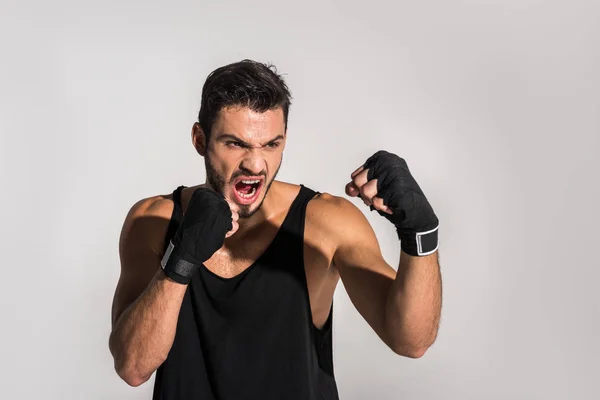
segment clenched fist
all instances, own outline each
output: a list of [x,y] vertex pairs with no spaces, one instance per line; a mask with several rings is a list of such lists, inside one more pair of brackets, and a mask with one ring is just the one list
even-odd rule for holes
[[351,181],[346,186],[346,193],[350,196],[359,196],[371,209],[376,211],[395,225],[401,244],[401,248],[405,253],[415,256],[422,256],[430,254],[437,250],[439,243],[438,237],[439,221],[423,192],[412,175],[404,159],[390,152],[380,150],[366,160],[366,162],[351,174]]

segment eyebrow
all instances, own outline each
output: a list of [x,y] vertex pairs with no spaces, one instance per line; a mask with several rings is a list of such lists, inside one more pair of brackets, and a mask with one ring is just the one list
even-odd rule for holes
[[[219,136],[217,140],[221,141],[226,140],[233,140],[240,143],[241,144],[245,147],[252,147],[251,144],[246,142],[240,138],[235,135],[231,134],[223,134]],[[265,143],[267,144],[272,143],[278,140],[284,139],[284,136],[280,134],[274,138]]]

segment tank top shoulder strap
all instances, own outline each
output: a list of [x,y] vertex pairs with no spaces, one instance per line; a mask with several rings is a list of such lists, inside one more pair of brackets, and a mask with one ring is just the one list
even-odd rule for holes
[[164,252],[168,246],[170,240],[172,239],[180,225],[183,218],[183,212],[181,202],[181,193],[185,186],[181,185],[174,190],[172,194],[173,198],[174,205],[170,220],[168,226],[164,244],[163,251]]
[[300,191],[294,200],[286,217],[282,225],[282,230],[288,234],[297,237],[303,238],[305,221],[306,207],[308,203],[318,192],[305,186],[300,183]]

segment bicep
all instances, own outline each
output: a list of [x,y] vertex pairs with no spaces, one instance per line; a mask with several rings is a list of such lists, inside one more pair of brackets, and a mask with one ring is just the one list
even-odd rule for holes
[[136,204],[129,213],[123,225],[119,241],[120,274],[114,294],[111,313],[113,326],[123,311],[129,307],[144,291],[157,272],[160,267],[160,262],[168,221],[164,218],[148,212],[140,205]]
[[384,342],[388,343],[385,333],[385,309],[389,293],[397,273],[383,258],[378,241],[370,224],[362,212],[352,204],[351,204],[344,207],[345,222],[341,223],[343,228],[338,231],[338,245],[334,254],[333,262],[339,273],[345,289],[351,301],[359,313]]

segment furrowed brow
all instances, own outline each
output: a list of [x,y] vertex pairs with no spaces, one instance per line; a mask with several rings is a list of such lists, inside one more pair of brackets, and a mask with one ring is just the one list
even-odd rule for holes
[[[244,147],[251,148],[252,146],[251,144],[246,142],[237,136],[232,134],[221,134],[218,138],[219,141],[232,140],[236,142],[237,142]],[[284,136],[283,135],[279,135],[274,138],[270,140],[265,144],[263,146],[273,143],[284,138]]]
[[267,144],[270,144],[275,142],[284,138],[284,136],[283,135],[279,135],[267,142]]
[[219,136],[218,140],[221,141],[231,140],[237,142],[243,146],[246,147],[251,147],[251,145],[240,138],[232,134],[223,134]]

